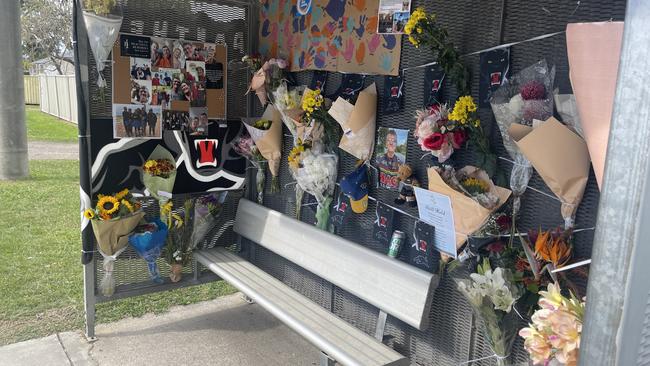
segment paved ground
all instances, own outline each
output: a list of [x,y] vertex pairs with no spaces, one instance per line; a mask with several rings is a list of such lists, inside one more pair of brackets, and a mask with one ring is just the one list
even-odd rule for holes
[[96,326],[97,341],[89,344],[80,332],[66,332],[43,338],[0,347],[0,366],[25,366],[134,365],[218,365],[222,366],[257,365],[318,365],[319,351],[298,335],[283,325],[259,306],[245,303],[239,293],[206,302],[174,308],[162,315],[146,315],[141,318],[130,318],[113,323]]
[[79,156],[78,151],[78,143],[72,143],[46,142],[44,141],[28,141],[28,156],[29,160],[59,160],[63,159],[72,160],[77,160]]

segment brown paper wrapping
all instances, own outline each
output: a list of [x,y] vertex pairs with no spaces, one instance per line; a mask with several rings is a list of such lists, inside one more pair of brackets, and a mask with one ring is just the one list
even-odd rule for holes
[[623,31],[624,22],[599,22],[597,23],[584,23],[568,24],[566,30],[567,52],[570,69],[570,79],[575,96],[580,117],[580,121],[593,166],[598,185],[601,188],[603,175],[617,78]]
[[97,241],[99,249],[103,255],[111,256],[128,245],[128,237],[133,231],[145,214],[142,210],[129,215],[118,219],[105,221],[101,220],[91,220],[92,225],[95,237]]
[[[282,122],[280,113],[272,104],[268,104],[264,113],[260,118],[249,118],[243,119],[245,126],[263,157],[268,161],[269,169],[273,176],[278,176],[282,150]],[[271,127],[267,130],[258,129],[252,126],[253,123],[260,120],[268,120],[272,121]]]
[[572,219],[582,198],[589,174],[589,153],[585,141],[567,127],[552,117],[536,128],[517,124],[511,125],[508,132],[524,155],[530,162],[548,186],[562,202],[562,215],[565,220],[565,226],[572,226]]
[[367,160],[371,156],[374,144],[375,138],[377,107],[377,94],[376,85],[373,83],[360,93],[354,105],[340,97],[336,100],[328,112],[341,126],[344,132],[338,147],[361,160]]
[[[462,193],[448,186],[439,174],[434,168],[427,168],[429,185],[427,189],[450,197],[453,213],[455,232],[456,230],[456,248],[459,249],[467,239],[467,237],[477,231],[485,224],[491,213],[495,211],[506,202],[512,192],[508,189],[497,186],[492,183],[487,175],[480,177],[482,179],[490,182],[490,191],[499,197],[499,203],[491,210],[483,207],[478,202]],[[478,168],[471,166],[467,166],[461,170],[469,172],[476,172]]]

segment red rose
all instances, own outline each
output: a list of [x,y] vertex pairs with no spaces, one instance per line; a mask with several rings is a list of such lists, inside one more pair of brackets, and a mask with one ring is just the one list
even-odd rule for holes
[[453,148],[458,150],[467,139],[467,135],[466,131],[465,131],[461,129],[454,131],[451,140]]
[[512,220],[508,215],[501,215],[503,216],[499,216],[496,220],[496,222],[501,231],[504,232],[510,229]]
[[440,105],[438,104],[434,104],[430,106],[429,107],[429,113],[430,115],[440,110]]
[[430,150],[439,150],[442,146],[445,140],[445,136],[441,133],[437,132],[433,134],[424,139],[423,143],[424,147]]

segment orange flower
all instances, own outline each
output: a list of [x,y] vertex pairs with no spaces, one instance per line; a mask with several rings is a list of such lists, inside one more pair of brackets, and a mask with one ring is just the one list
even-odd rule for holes
[[554,238],[550,230],[540,232],[535,243],[535,253],[537,258],[553,264],[557,268],[564,266],[568,262],[571,257],[571,246],[566,241],[566,235],[558,235]]

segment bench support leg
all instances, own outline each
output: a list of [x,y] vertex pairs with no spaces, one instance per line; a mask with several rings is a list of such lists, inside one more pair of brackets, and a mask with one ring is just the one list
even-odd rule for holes
[[381,342],[383,342],[385,327],[387,319],[387,313],[381,310],[380,309],[377,321],[375,336],[375,338]]
[[320,358],[320,366],[335,366],[336,362],[335,360],[331,358],[325,353],[321,351]]
[[249,304],[253,304],[256,302],[253,299],[242,293],[241,295],[242,299],[248,303]]

